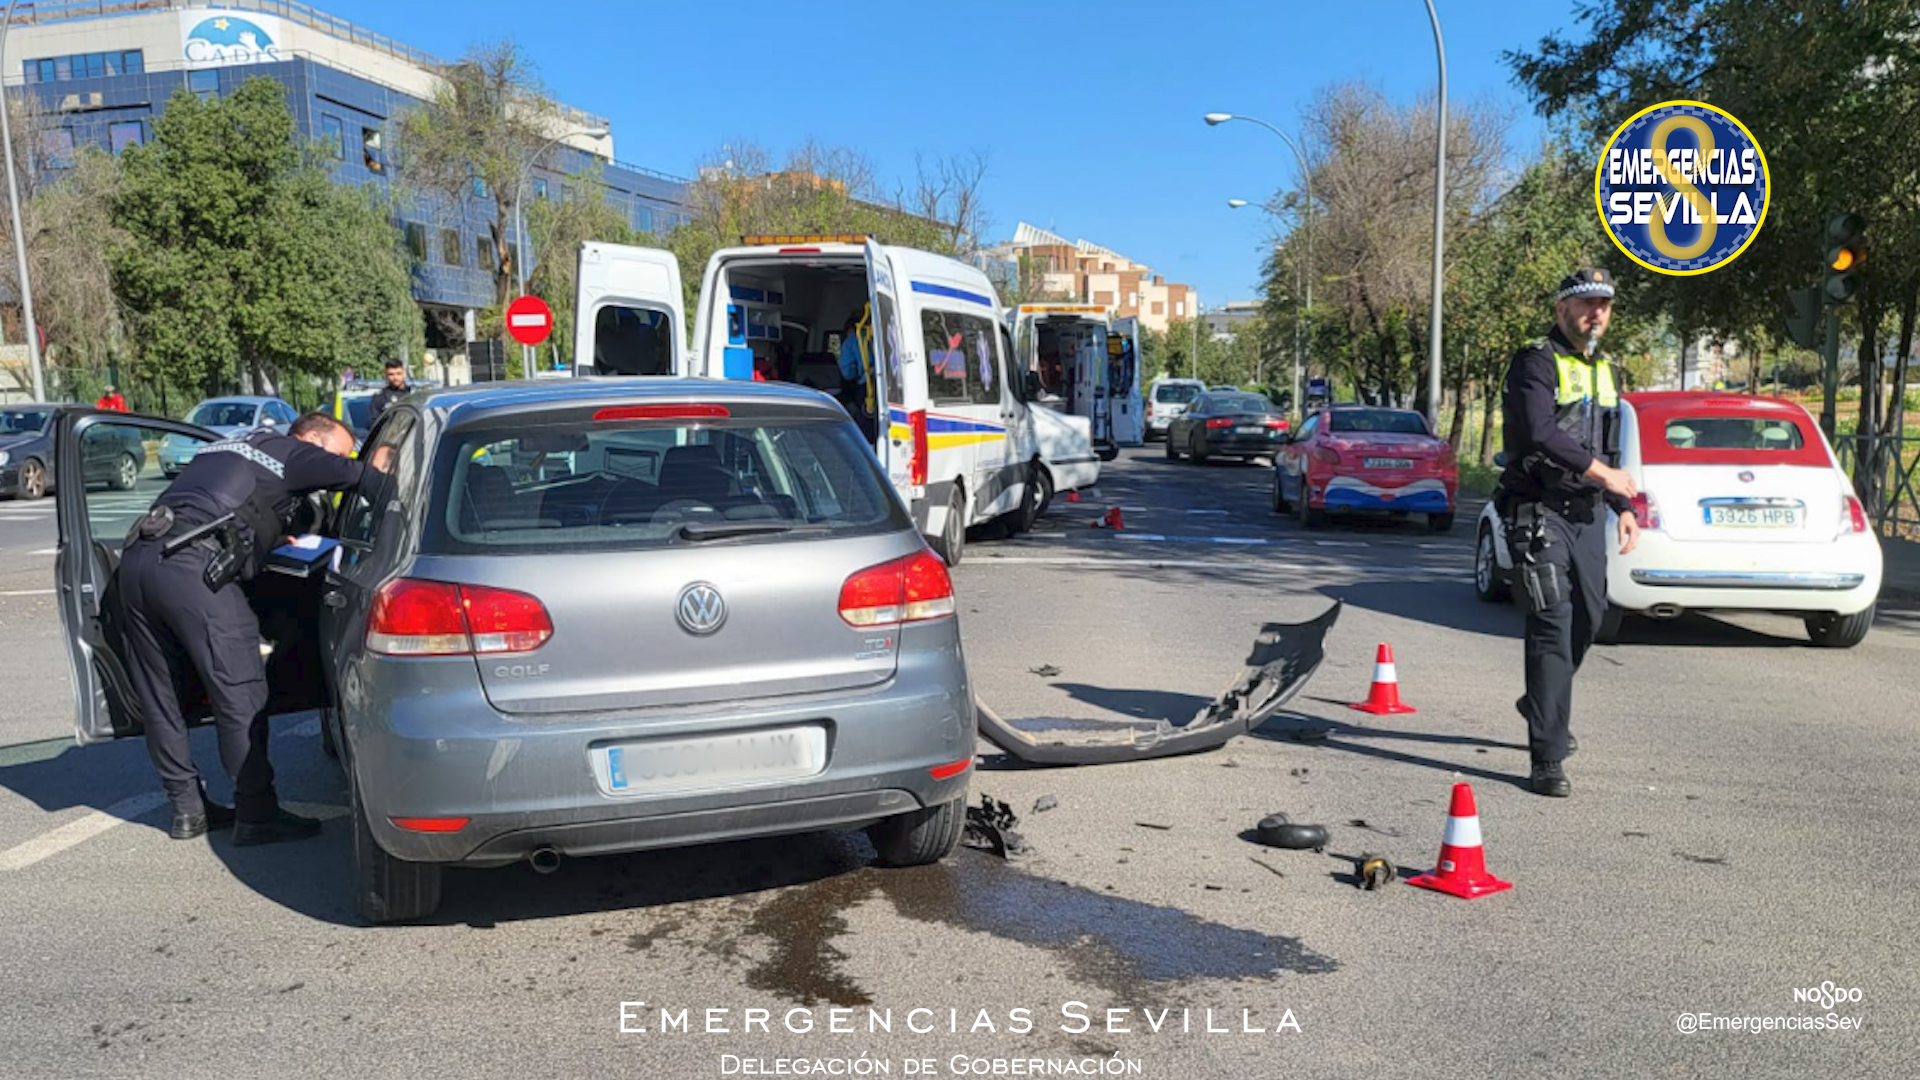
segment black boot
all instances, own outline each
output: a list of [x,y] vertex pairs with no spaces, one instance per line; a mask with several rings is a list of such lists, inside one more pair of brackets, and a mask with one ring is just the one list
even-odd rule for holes
[[202,789],[202,810],[197,813],[174,813],[168,835],[174,840],[190,840],[206,834],[207,832],[231,827],[235,821],[235,810],[231,807],[213,802]]
[[281,808],[272,819],[256,822],[242,821],[235,824],[234,842],[236,846],[253,846],[305,839],[318,835],[321,829],[320,820],[295,815]]
[[1571,795],[1571,785],[1560,762],[1547,762],[1535,760],[1532,765],[1532,769],[1529,781],[1531,790],[1538,794],[1549,797],[1564,798]]

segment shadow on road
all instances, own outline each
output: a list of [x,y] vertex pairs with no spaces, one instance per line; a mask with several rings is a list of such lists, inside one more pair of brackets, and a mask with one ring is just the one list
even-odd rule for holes
[[1050,685],[1065,692],[1074,700],[1134,719],[1165,720],[1176,726],[1182,726],[1210,704],[1210,699],[1191,694],[1155,690],[1107,688],[1077,683],[1056,682]]
[[1319,593],[1353,607],[1458,631],[1515,639],[1522,637],[1525,622],[1517,606],[1485,603],[1476,598],[1470,578],[1458,581],[1426,579],[1376,580],[1320,588]]
[[[1525,755],[1526,745],[1470,736],[1377,728],[1324,719],[1300,717],[1294,724],[1285,723],[1283,718],[1276,718],[1250,734],[1252,738],[1281,743],[1296,743],[1308,749],[1323,749],[1351,753],[1371,758],[1509,784],[1524,789],[1528,787],[1526,773],[1513,774],[1371,744],[1363,740],[1390,740],[1439,747],[1465,747],[1477,750],[1506,750]],[[1514,723],[1521,724],[1516,713]]]
[[1803,632],[1792,636],[1783,636],[1749,628],[1709,616],[1689,613],[1672,620],[1662,620],[1630,615],[1623,621],[1614,646],[1674,646],[1716,648],[1772,648],[1811,647]]

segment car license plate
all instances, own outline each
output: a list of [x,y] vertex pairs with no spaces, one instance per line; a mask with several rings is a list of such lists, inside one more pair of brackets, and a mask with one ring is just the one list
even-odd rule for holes
[[1702,508],[1707,526],[1735,528],[1798,528],[1801,524],[1801,507],[1791,505],[1775,506],[1736,506],[1710,505]]
[[1240,426],[1235,429],[1236,433],[1242,435],[1261,435],[1265,433],[1266,429],[1258,426]]
[[1412,460],[1405,458],[1369,457],[1364,459],[1365,467],[1375,469],[1410,469],[1413,464]]
[[823,771],[826,764],[826,737],[824,725],[812,724],[696,737],[634,740],[595,748],[592,752],[594,770],[603,790],[615,795],[648,795],[729,788],[813,776]]

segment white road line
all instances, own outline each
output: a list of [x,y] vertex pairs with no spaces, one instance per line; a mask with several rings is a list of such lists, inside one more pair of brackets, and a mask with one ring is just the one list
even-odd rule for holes
[[1316,540],[1316,546],[1327,547],[1356,548],[1366,548],[1372,546],[1369,542],[1361,541]]
[[1118,538],[1123,539],[1141,541],[1167,541],[1169,537],[1159,534],[1133,533],[1124,531],[1116,534]]
[[56,591],[53,589],[39,589],[37,590],[22,590],[0,591],[0,597],[12,597],[31,596],[52,595]]
[[42,556],[55,555],[59,552],[57,548],[46,548],[32,551],[29,554],[37,556]]
[[1185,512],[1190,515],[1227,515],[1230,511],[1217,509],[1189,509]]
[[23,869],[87,840],[129,820],[133,820],[165,804],[167,799],[164,793],[152,792],[123,800],[101,811],[96,811],[0,853],[0,871],[13,871]]
[[1212,537],[1211,541],[1218,544],[1260,546],[1267,545],[1275,542],[1268,539],[1262,538],[1230,537]]
[[1066,539],[1068,534],[1064,532],[1052,533],[1036,533],[1027,534],[1029,539]]

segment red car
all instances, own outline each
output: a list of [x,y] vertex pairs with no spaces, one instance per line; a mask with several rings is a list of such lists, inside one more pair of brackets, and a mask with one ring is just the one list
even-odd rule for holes
[[1456,456],[1447,441],[1432,434],[1422,413],[1408,410],[1358,405],[1336,405],[1312,413],[1275,457],[1272,503],[1275,512],[1297,511],[1303,526],[1319,527],[1329,512],[1424,512],[1430,530],[1442,533],[1453,526],[1458,480]]

